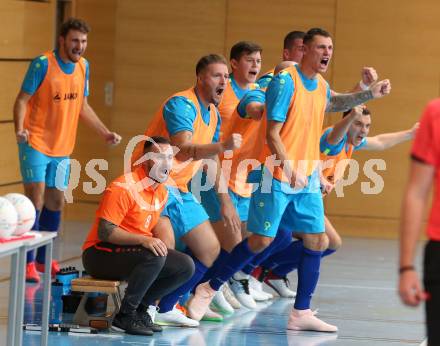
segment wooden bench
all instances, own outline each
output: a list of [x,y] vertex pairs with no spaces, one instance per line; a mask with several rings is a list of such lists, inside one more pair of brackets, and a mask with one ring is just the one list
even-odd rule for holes
[[[84,292],[79,305],[73,317],[73,322],[81,325],[88,326],[100,329],[107,329],[111,327],[112,320],[121,307],[120,281],[101,280],[86,276],[72,280],[71,290],[77,292]],[[103,293],[111,295],[115,306],[115,308],[112,314],[103,316],[92,316],[88,314],[85,308],[86,303],[90,293]]]

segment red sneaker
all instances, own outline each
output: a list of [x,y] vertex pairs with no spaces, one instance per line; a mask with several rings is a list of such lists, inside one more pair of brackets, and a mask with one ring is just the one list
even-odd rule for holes
[[26,282],[37,283],[41,282],[40,281],[40,277],[37,271],[35,262],[31,262],[26,265]]
[[[60,270],[60,268],[58,263],[56,260],[52,260],[51,267],[51,276],[54,277]],[[37,262],[35,262],[36,269],[40,272],[44,273],[45,269],[45,265]]]

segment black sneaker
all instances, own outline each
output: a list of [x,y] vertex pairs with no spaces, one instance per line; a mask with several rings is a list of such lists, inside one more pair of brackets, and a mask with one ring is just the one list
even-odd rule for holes
[[145,326],[143,322],[136,313],[126,314],[119,312],[114,318],[112,324],[112,328],[113,328],[119,331],[123,331],[128,334],[137,335],[151,336],[154,334],[152,329]]
[[154,323],[150,314],[147,307],[145,307],[141,305],[140,304],[137,311],[137,315],[141,322],[145,327],[150,329],[154,332],[162,332],[163,328],[160,326]]

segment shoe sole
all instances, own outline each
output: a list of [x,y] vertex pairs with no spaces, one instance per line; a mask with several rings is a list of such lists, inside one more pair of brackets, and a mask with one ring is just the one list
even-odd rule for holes
[[223,319],[215,318],[202,318],[201,322],[202,321],[207,322],[215,322],[220,323],[218,322],[223,322]]
[[153,336],[154,332],[152,330],[151,333],[130,333],[123,329],[119,327],[113,325],[112,324],[111,329],[118,332],[127,334],[132,335],[149,336]]
[[231,311],[223,309],[218,305],[216,303],[212,302],[211,304],[213,309],[217,312],[218,312],[224,315],[230,315],[234,314],[234,311]]
[[179,323],[168,322],[156,321],[155,323],[161,326],[181,327],[186,328],[196,328],[200,325],[191,325]]

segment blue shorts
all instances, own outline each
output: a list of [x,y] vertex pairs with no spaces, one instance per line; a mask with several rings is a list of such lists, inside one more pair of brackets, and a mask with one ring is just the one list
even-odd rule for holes
[[48,156],[34,149],[27,143],[18,143],[19,153],[19,157],[21,174],[23,179],[23,183],[44,182],[48,188],[56,188],[60,190],[67,190],[70,173],[70,160],[69,156],[56,157]]
[[176,244],[179,244],[180,238],[191,231],[191,230],[209,219],[208,215],[202,206],[193,195],[193,194],[189,192],[185,193],[175,188],[168,186],[169,194],[169,199],[166,206],[162,212],[162,216],[165,216],[169,218],[173,228]]
[[[219,199],[217,193],[213,187],[211,190],[205,191],[200,191],[201,199],[201,203],[205,209],[208,215],[211,222],[217,222],[222,219],[221,212],[221,207]],[[248,218],[248,214],[250,202],[250,197],[243,197],[228,189],[228,193],[235,208],[242,222],[247,222]]]
[[309,185],[305,188],[301,190],[293,190],[288,184],[272,178],[272,186],[268,192],[261,182],[258,189],[252,194],[249,211],[248,230],[253,233],[270,237],[275,237],[277,233],[278,228],[282,227],[298,233],[323,233],[325,228],[324,225],[324,211],[322,195],[319,188],[319,178],[316,170],[309,178]]

